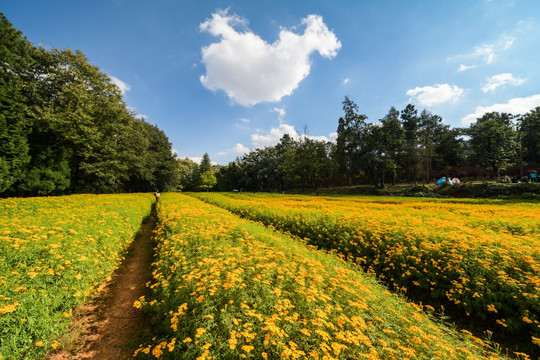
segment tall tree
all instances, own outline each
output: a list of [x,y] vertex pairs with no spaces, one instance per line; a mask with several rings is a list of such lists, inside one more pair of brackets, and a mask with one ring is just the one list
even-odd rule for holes
[[[399,161],[402,153],[405,140],[405,133],[399,119],[400,112],[393,107],[391,107],[389,111],[381,120],[381,128],[378,133],[380,138],[377,141],[378,145],[381,149],[381,154],[384,158],[383,162],[385,171],[387,169],[392,172],[392,184],[396,185],[396,180]],[[384,186],[384,175],[383,180],[382,186]]]
[[199,165],[199,171],[197,183],[197,186],[199,190],[207,191],[213,188],[217,184],[217,180],[215,175],[209,155],[205,153]]
[[440,116],[432,114],[426,110],[423,110],[420,116],[418,124],[422,150],[423,183],[424,185],[429,183],[432,166],[432,162],[435,155],[435,146],[438,141],[437,136],[440,132],[439,130],[442,125],[442,119]]
[[491,167],[495,174],[509,166],[516,158],[517,142],[516,133],[513,128],[512,121],[512,114],[492,112],[485,114],[474,123],[470,125],[469,131],[471,148],[473,152],[471,158],[478,164]]
[[22,180],[25,169],[30,160],[27,136],[30,130],[30,120],[27,114],[27,106],[26,99],[23,94],[23,74],[33,61],[32,54],[32,45],[23,37],[21,32],[14,29],[12,25],[1,12],[0,15],[0,193],[4,192],[18,182]]
[[[179,182],[179,189],[185,191],[195,191],[196,189],[197,176],[199,169],[199,164],[188,158],[182,159],[177,159],[177,167]],[[227,188],[221,190],[231,190]]]
[[432,168],[436,170],[442,170],[448,167],[456,167],[463,166],[465,162],[465,146],[463,136],[466,132],[465,129],[457,128],[452,129],[447,125],[442,125],[437,130],[434,157],[432,161]]
[[358,107],[347,95],[342,103],[345,116],[340,118],[338,122],[336,145],[336,158],[341,170],[349,179],[349,185],[354,177],[360,173],[361,169],[362,154],[364,150],[362,147],[362,137],[367,133],[367,123],[366,125],[367,116],[362,114],[358,114]]
[[518,121],[518,125],[521,141],[523,162],[540,164],[540,107],[537,107],[528,113],[520,117]]
[[408,171],[408,178],[409,182],[414,182],[415,186],[417,184],[419,156],[418,150],[419,134],[419,119],[417,115],[417,111],[413,104],[408,104],[405,109],[401,113],[401,119],[405,137],[406,160],[406,164]]

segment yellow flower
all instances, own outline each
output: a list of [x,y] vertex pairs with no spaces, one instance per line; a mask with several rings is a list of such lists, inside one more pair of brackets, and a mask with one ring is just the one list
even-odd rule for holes
[[206,331],[204,328],[198,328],[196,331],[196,337],[198,338],[202,336]]

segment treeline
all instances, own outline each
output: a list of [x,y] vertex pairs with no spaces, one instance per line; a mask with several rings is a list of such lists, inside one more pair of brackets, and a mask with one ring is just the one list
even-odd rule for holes
[[[383,188],[386,182],[396,183],[400,181],[406,181],[411,184],[426,184],[441,176],[466,177],[487,177],[508,174],[518,177],[527,177],[529,169],[538,169],[540,161],[540,107],[520,116],[494,112],[485,114],[467,128],[451,128],[443,123],[441,117],[424,110],[420,112],[411,104],[399,111],[392,107],[386,115],[376,122],[368,122],[367,116],[360,113],[357,105],[346,96],[343,105],[344,115],[338,120],[337,139],[333,142],[315,140],[306,134],[295,139],[285,134],[277,145],[254,150],[227,165],[215,167],[216,181],[215,189],[222,191],[240,190],[249,191],[281,191],[298,188],[313,188],[338,185],[369,184]],[[197,190],[196,186],[187,189]]]
[[0,196],[56,195],[70,193],[93,193],[138,192],[176,189],[178,182],[177,164],[167,137],[162,130],[138,118],[123,102],[120,90],[99,68],[90,64],[84,54],[79,51],[53,49],[49,51],[41,47],[34,47],[0,12]]

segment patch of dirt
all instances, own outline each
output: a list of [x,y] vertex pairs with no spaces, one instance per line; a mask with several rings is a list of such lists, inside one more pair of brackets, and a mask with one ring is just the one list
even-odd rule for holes
[[137,341],[147,326],[147,322],[142,311],[133,307],[133,302],[146,293],[146,283],[151,280],[151,265],[154,246],[152,232],[155,227],[155,212],[152,208],[152,213],[148,220],[142,224],[138,234],[129,248],[124,261],[100,293],[88,303],[74,311],[74,321],[67,335],[62,348],[50,356],[48,360],[91,360],[116,360],[132,358],[135,348],[139,345]]

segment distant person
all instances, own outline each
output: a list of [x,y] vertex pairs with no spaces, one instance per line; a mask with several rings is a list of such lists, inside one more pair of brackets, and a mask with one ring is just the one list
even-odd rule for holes
[[535,171],[531,171],[529,175],[530,175],[531,181],[532,182],[537,182],[538,180],[538,173]]
[[154,194],[156,199],[156,201],[158,201],[160,197],[160,193],[159,190],[156,190]]

